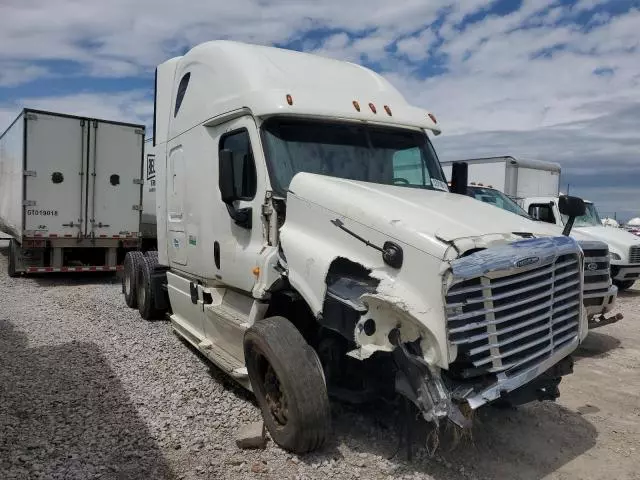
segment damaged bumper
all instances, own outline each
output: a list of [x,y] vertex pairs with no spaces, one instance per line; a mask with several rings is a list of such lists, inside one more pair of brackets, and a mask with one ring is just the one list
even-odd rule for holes
[[523,387],[528,385],[530,390],[530,401],[538,399],[554,399],[558,396],[551,398],[544,398],[544,392],[537,392],[539,386],[533,380],[548,377],[559,380],[561,376],[572,373],[572,368],[564,368],[570,360],[569,352],[573,351],[579,345],[579,341],[576,337],[565,349],[557,352],[542,362],[513,376],[499,375],[497,381],[488,387],[476,389],[460,386],[452,393],[452,398],[458,401],[466,401],[472,409],[476,409],[486,404],[505,397]]

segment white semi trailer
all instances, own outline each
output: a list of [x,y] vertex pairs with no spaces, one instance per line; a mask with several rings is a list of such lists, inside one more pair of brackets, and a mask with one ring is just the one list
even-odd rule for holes
[[[482,185],[490,185],[514,199],[530,215],[539,220],[564,227],[568,219],[558,211],[558,198],[560,194],[560,181],[561,167],[557,163],[534,160],[523,160],[509,156],[467,159],[461,160],[468,164],[469,180]],[[572,231],[583,233],[608,244],[611,267],[611,276],[614,284],[620,292],[629,289],[640,277],[640,238],[621,229],[603,227],[595,205],[586,199],[586,213],[575,220]],[[445,172],[450,171],[453,162],[442,162]]]
[[[429,137],[441,131],[432,113],[410,105],[390,83],[370,70],[354,64],[286,50],[224,41],[207,42],[157,66],[154,125],[155,172],[158,252],[130,252],[125,260],[124,297],[147,320],[168,314],[174,330],[239,383],[254,392],[272,439],[285,449],[302,453],[322,446],[330,431],[329,395],[358,399],[399,394],[427,420],[436,423],[447,420],[466,427],[470,420],[462,413],[498,400],[520,403],[557,398],[560,378],[572,371],[571,355],[589,331],[582,301],[583,254],[575,239],[549,234],[544,225],[450,192]],[[567,215],[582,215],[585,205],[578,199],[562,198],[561,207]],[[464,184],[462,171],[454,184]]]
[[28,109],[24,109],[0,138],[0,230],[10,235],[9,276],[27,273],[97,271],[114,271],[121,268],[126,251],[139,248],[140,221],[142,194],[142,163],[144,126]]

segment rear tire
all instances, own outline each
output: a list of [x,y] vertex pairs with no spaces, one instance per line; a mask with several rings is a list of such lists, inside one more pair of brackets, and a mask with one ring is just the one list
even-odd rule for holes
[[9,277],[14,278],[20,276],[16,270],[16,256],[17,252],[16,241],[12,238],[9,242],[9,248],[8,269],[8,273]]
[[131,251],[126,254],[124,262],[124,268],[122,280],[122,291],[125,297],[125,301],[128,307],[133,308],[138,308],[137,297],[137,279],[140,266],[144,260],[144,256],[141,252],[135,251]]
[[628,281],[613,281],[613,284],[617,287],[619,291],[622,291],[627,290],[633,286],[635,282],[635,280],[632,280]]
[[145,256],[154,260],[155,260],[155,263],[158,264],[158,252],[154,250],[151,250],[146,252]]
[[138,270],[137,283],[137,295],[138,309],[141,317],[146,320],[153,320],[162,318],[163,312],[156,308],[155,293],[151,283],[151,274],[154,268],[157,264],[157,260],[149,257],[143,257],[142,262]]
[[246,364],[252,388],[262,412],[265,424],[273,440],[283,449],[299,454],[306,453],[320,448],[329,436],[331,428],[331,419],[330,406],[322,368],[315,351],[305,340],[299,331],[284,317],[271,317],[257,322],[246,331],[244,338],[244,349]]

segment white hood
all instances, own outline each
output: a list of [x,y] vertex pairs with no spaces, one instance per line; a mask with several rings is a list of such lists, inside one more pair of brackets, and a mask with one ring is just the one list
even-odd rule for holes
[[428,244],[448,242],[458,239],[494,234],[529,233],[542,236],[557,236],[562,235],[555,226],[533,221],[465,196],[446,192],[376,184],[306,173],[300,173],[295,176],[289,189],[294,195],[334,212],[337,217],[345,217],[420,249],[429,250]]
[[640,247],[640,237],[634,235],[622,229],[600,226],[593,226],[589,227],[579,227],[575,229],[576,231],[587,234],[599,240],[606,242],[609,246],[610,251],[619,254],[623,260],[628,262],[629,251],[630,247],[635,246]]

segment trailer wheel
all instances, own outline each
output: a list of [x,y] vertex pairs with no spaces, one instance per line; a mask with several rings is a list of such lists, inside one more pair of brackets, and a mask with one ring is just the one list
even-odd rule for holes
[[137,308],[137,277],[140,266],[144,259],[143,253],[136,251],[132,251],[125,254],[124,265],[124,269],[122,279],[122,292],[125,297],[125,301],[128,307],[133,308]]
[[16,241],[12,238],[9,242],[9,248],[8,269],[8,273],[9,277],[14,278],[18,276],[16,269],[16,258],[17,252]]
[[627,290],[633,286],[635,282],[635,280],[632,280],[628,281],[613,281],[614,285],[617,286],[619,291],[623,291]]
[[143,257],[142,262],[138,270],[137,281],[137,300],[139,313],[144,320],[151,320],[160,319],[163,312],[155,307],[156,304],[154,294],[154,290],[151,283],[151,273],[157,264],[157,260],[149,257]]
[[305,340],[299,331],[284,317],[272,317],[257,322],[244,333],[244,350],[247,369],[252,388],[262,412],[265,424],[273,440],[285,450],[300,454],[316,450],[324,444],[331,431],[330,406],[322,368],[315,351]]

